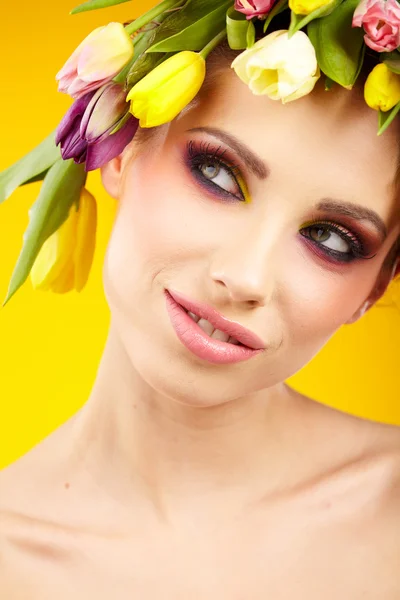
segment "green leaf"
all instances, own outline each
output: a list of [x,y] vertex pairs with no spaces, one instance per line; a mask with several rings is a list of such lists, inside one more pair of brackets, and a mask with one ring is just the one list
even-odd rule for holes
[[56,162],[60,157],[60,150],[55,144],[55,130],[42,142],[30,152],[7,169],[0,173],[0,204],[4,201],[21,185],[44,172]]
[[76,165],[72,159],[66,161],[59,159],[50,169],[45,178],[38,198],[29,211],[30,221],[27,229],[23,237],[23,246],[12,276],[6,298],[3,303],[3,307],[22,285],[26,280],[33,266],[35,260],[43,244],[62,224],[66,220],[70,208],[78,199],[85,183],[87,174],[84,170],[84,165]]
[[317,60],[322,72],[334,81],[346,88],[351,89],[355,83],[362,67],[365,52],[364,33],[363,28],[352,28],[353,14],[360,0],[347,0],[339,5],[330,15],[313,21],[308,26],[307,33],[316,51]]
[[400,102],[389,111],[384,112],[379,109],[378,124],[379,128],[378,131],[378,135],[382,135],[392,122],[400,110]]
[[232,6],[228,11],[226,17],[227,35],[228,43],[231,49],[238,50],[247,49],[247,38],[249,23],[244,14],[237,11]]
[[130,89],[137,83],[146,75],[151,71],[168,56],[171,54],[159,53],[150,53],[152,54],[143,53],[135,62],[127,75],[126,80],[126,88]]
[[130,35],[142,29],[150,23],[154,23],[156,19],[159,22],[164,20],[168,16],[170,16],[170,11],[174,11],[182,7],[186,0],[164,0],[136,19],[125,27],[126,32]]
[[400,74],[400,53],[396,51],[395,52],[385,53],[385,55],[382,60],[382,61],[390,70],[396,74]]
[[175,52],[185,50],[200,51],[215,37],[226,27],[226,12],[228,8],[232,4],[232,0],[189,0],[182,9],[172,13],[156,31],[154,43],[146,52]]
[[114,81],[121,84],[125,86],[125,89],[127,89],[126,79],[128,75],[132,70],[137,62],[140,58],[145,52],[147,48],[151,45],[154,39],[155,34],[155,30],[154,29],[141,33],[136,36],[136,40],[134,44],[134,54],[132,59],[113,80]]
[[88,11],[96,10],[105,8],[124,3],[131,0],[88,0],[88,1],[76,7],[70,11],[71,16],[72,15]]
[[307,15],[298,15],[291,11],[291,20],[289,30],[289,38],[295,33],[306,26],[309,23],[314,20],[320,18],[330,15],[344,0],[334,0],[326,5],[319,8]]
[[41,173],[33,177],[26,181],[22,184],[20,185],[22,186],[36,182],[41,181],[43,181],[49,169],[46,169]]
[[288,0],[278,0],[278,1],[274,6],[268,15],[265,21],[263,30],[265,34],[273,18],[285,10],[288,6]]
[[125,113],[125,114],[117,123],[114,128],[110,133],[109,135],[112,135],[118,132],[126,123],[132,115],[131,114],[129,110]]
[[247,48],[251,48],[255,43],[256,35],[256,29],[254,23],[250,20],[248,23],[248,27],[246,39],[247,43]]
[[326,77],[325,82],[325,91],[330,91],[335,84],[335,82],[328,77]]

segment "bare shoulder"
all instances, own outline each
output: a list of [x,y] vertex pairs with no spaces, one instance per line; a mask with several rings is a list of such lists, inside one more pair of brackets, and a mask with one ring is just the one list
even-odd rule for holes
[[[57,433],[53,441],[47,439],[11,465],[0,471],[0,598],[16,600],[27,598],[46,598],[46,589],[39,583],[45,581],[47,586],[59,567],[67,562],[71,552],[73,538],[65,524],[65,517],[63,513],[67,504],[66,499],[61,503],[59,491],[61,480],[56,477],[57,463],[60,457],[57,451]],[[61,462],[58,466],[62,471],[63,466]]]
[[394,520],[400,523],[400,426],[378,422],[358,417],[313,400],[295,390],[291,390],[297,400],[311,406],[309,429],[318,432],[315,436],[317,443],[326,453],[328,460],[326,468],[327,480],[332,472],[334,480],[343,475],[351,481],[370,490],[372,495],[375,490],[381,501],[392,505],[393,513],[388,512]]
[[46,596],[33,594],[32,589],[48,579],[55,567],[65,565],[75,553],[81,531],[80,523],[90,523],[89,512],[86,507],[77,478],[74,474],[74,462],[68,453],[68,429],[62,426],[13,464],[0,471],[0,598],[41,598]]
[[7,538],[15,531],[38,531],[40,525],[68,521],[68,512],[71,499],[68,495],[69,487],[73,465],[66,452],[66,428],[64,424],[27,453],[12,464],[0,471],[0,540]]
[[301,402],[304,404],[312,405],[313,409],[311,413],[313,419],[319,426],[328,428],[333,432],[340,432],[356,442],[360,449],[368,449],[372,452],[387,451],[400,455],[400,426],[378,422],[357,416],[343,411],[323,403],[305,395],[286,385],[289,394],[293,396],[297,402]]
[[54,432],[13,463],[0,471],[0,511],[6,511],[23,512],[27,509],[32,507],[31,500],[40,490],[44,496],[54,479],[54,475],[62,469],[61,458],[61,436],[62,428]]

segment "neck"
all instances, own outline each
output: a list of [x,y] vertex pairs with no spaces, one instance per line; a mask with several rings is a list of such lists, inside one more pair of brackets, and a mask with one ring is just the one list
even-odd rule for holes
[[288,487],[297,485],[317,463],[317,457],[313,456],[310,443],[314,434],[310,430],[310,414],[314,411],[315,403],[295,393],[283,384],[216,407],[196,408],[184,405],[162,395],[150,387],[135,370],[116,334],[111,328],[90,398],[75,420],[74,449],[78,461],[113,489],[113,494],[147,496],[160,510],[167,511],[168,507],[194,499],[217,494],[226,494],[226,490],[238,490],[242,502],[251,501],[250,495],[279,492]]

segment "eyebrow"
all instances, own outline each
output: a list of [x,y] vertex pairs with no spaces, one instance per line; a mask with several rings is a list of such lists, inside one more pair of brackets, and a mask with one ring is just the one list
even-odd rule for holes
[[244,144],[235,137],[225,131],[218,128],[208,127],[196,127],[187,131],[191,132],[201,132],[206,133],[218,139],[227,145],[236,152],[251,171],[260,179],[266,179],[269,174],[269,170],[266,165],[248,146]]
[[366,207],[348,202],[339,201],[331,199],[325,199],[317,205],[317,209],[325,212],[329,212],[351,217],[359,221],[366,220],[373,224],[385,240],[388,234],[386,226],[381,217],[374,211]]
[[[192,128],[188,132],[199,132],[206,133],[218,139],[232,148],[242,159],[245,163],[256,176],[261,179],[266,179],[269,174],[269,170],[265,163],[246,145],[232,135],[221,129],[217,128],[203,126]],[[373,224],[385,240],[388,234],[386,225],[380,216],[373,210],[363,206],[349,202],[334,200],[329,198],[322,201],[317,205],[317,209],[324,212],[340,214],[354,219],[360,221],[366,220]]]

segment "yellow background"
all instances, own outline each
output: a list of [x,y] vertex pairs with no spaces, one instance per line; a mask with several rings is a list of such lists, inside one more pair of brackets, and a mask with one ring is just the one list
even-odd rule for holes
[[[106,337],[109,315],[102,290],[101,275],[102,262],[115,211],[115,203],[102,190],[99,172],[89,174],[88,189],[97,196],[99,204],[98,243],[93,271],[88,286],[81,294],[71,293],[65,296],[33,292],[29,280],[4,309],[0,309],[0,468],[16,459],[74,413],[85,401],[90,391]],[[93,29],[112,20],[126,21],[145,11],[155,2],[135,0],[113,8],[72,16],[68,13],[80,0],[19,0],[7,3],[2,9],[2,34],[0,38],[1,71],[0,120],[1,142],[0,151],[0,170],[4,169],[30,150],[55,128],[71,103],[71,98],[56,91],[55,74],[82,39]],[[358,324],[344,327],[312,363],[290,381],[293,386],[316,399],[357,415],[400,425],[399,360],[400,332],[400,309],[375,309]],[[19,190],[0,207],[0,300],[5,297],[11,273],[21,247],[23,233],[28,223],[28,210],[38,194],[40,183]]]

